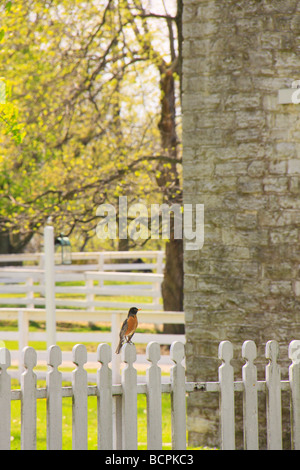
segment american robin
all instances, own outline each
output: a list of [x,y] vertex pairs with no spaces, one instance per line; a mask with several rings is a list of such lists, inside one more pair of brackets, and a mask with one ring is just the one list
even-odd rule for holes
[[125,339],[127,343],[131,343],[131,339],[133,336],[138,326],[137,313],[137,312],[142,309],[135,308],[137,307],[133,307],[129,309],[129,310],[127,318],[125,319],[123,323],[119,334],[120,340],[118,346],[116,350],[116,354],[119,354],[121,348],[125,341]]

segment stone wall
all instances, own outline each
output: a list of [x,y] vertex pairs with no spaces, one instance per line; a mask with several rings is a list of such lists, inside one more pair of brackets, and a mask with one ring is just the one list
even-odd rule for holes
[[[218,343],[226,338],[236,345],[234,365],[240,379],[241,347],[244,340],[253,339],[258,347],[258,353],[263,359],[265,343],[270,339],[278,340],[285,375],[288,365],[287,354],[289,341],[300,337],[300,105],[279,105],[277,96],[279,88],[290,88],[293,80],[300,79],[300,1],[258,0],[214,0],[210,1],[184,0],[183,95],[183,149],[184,203],[202,203],[205,207],[205,241],[202,251],[184,251],[184,286],[187,343],[186,347],[188,380],[216,380],[218,363]],[[188,424],[190,444],[213,445],[218,444],[218,425],[217,400],[197,392],[188,399]],[[258,374],[263,371],[265,361],[258,359]],[[242,436],[237,432],[237,446],[242,444]],[[261,445],[265,446],[265,436],[261,434]],[[290,446],[285,438],[285,447]]]

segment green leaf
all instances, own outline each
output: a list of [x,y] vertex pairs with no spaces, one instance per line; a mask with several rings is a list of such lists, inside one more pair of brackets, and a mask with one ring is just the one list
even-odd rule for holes
[[0,32],[0,42],[3,40],[5,32],[4,33],[4,29],[1,29]]
[[8,1],[5,6],[6,11],[10,12],[8,11],[10,11],[12,6],[12,2],[10,1]]

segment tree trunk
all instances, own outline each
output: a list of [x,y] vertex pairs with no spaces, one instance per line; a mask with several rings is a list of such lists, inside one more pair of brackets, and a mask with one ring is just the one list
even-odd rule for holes
[[[0,254],[13,254],[22,253],[26,245],[30,240],[31,236],[27,241],[27,238],[23,244],[18,236],[19,235],[15,235],[13,241],[17,242],[16,243],[12,243],[12,238],[9,233],[10,232],[6,232],[2,231],[4,232],[0,232]],[[22,265],[22,262],[5,262],[5,266],[17,266]],[[1,267],[2,263],[0,263]]]
[[9,235],[7,232],[0,232],[0,254],[8,254],[12,253],[11,248],[12,248],[11,245]]
[[13,235],[7,231],[0,231],[0,254],[14,254],[23,253],[26,247],[32,238],[34,234],[32,231],[28,233],[22,237],[19,232]]
[[[164,200],[169,204],[182,202],[182,194],[176,160],[178,159],[178,140],[176,130],[175,86],[174,73],[177,64],[177,60],[168,68],[164,62],[160,67],[161,81],[160,79],[161,95],[161,118],[159,124],[159,128],[161,136],[161,144],[163,152],[175,159],[170,168],[166,168],[162,162],[158,164],[159,175],[157,178],[157,183],[163,192]],[[164,275],[164,280],[162,284],[162,293],[164,310],[171,311],[183,311],[183,239],[174,239],[174,220],[171,219],[170,241],[166,245],[166,261]],[[163,329],[164,333],[184,333],[184,325],[165,324]]]

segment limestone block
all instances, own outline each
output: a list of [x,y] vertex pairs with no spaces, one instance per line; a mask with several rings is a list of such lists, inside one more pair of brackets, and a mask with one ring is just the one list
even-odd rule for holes
[[288,160],[287,164],[288,168],[288,173],[291,174],[300,174],[300,158],[296,159],[292,159]]
[[261,160],[255,160],[248,164],[248,172],[249,176],[254,177],[258,177],[264,175],[264,174],[266,170],[266,162]]
[[276,161],[271,161],[269,164],[269,173],[272,174],[285,174],[287,170],[287,162],[283,160],[282,161],[278,161],[274,160]]
[[286,177],[276,177],[278,178],[272,177],[267,177],[263,179],[263,187],[265,192],[273,192],[286,193],[288,190],[288,178]]
[[238,179],[238,190],[239,192],[248,194],[255,193],[261,193],[263,189],[263,184],[261,180],[259,179],[255,179],[247,176],[243,176]]

